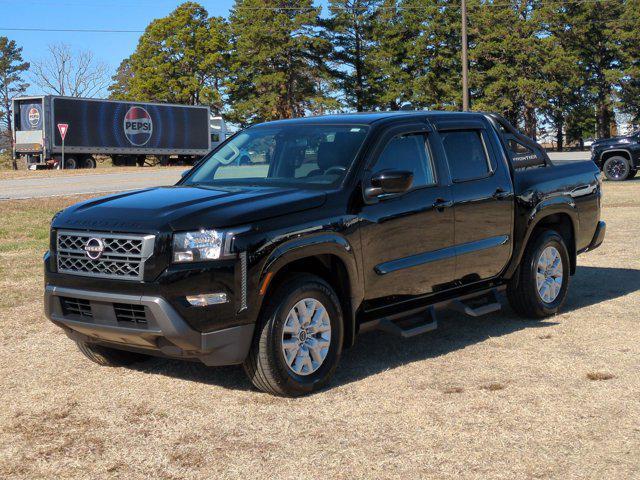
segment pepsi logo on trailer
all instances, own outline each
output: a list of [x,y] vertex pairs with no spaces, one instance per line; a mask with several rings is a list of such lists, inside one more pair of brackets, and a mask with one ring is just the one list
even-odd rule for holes
[[28,112],[28,120],[31,126],[33,127],[37,127],[40,121],[40,112],[37,108],[33,107],[31,107]]
[[133,106],[126,112],[124,119],[124,128],[125,136],[132,145],[139,146],[145,145],[151,138],[153,130],[153,123],[150,115],[143,107]]

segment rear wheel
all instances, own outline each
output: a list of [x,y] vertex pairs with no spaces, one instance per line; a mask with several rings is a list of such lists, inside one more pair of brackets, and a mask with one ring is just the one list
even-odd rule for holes
[[97,164],[96,165],[96,160],[92,157],[88,157],[84,159],[83,164],[83,168],[96,168]]
[[507,295],[510,305],[519,315],[529,318],[542,318],[557,314],[564,303],[567,295],[570,271],[569,254],[563,239],[558,233],[552,230],[543,230],[532,239],[527,246],[517,273],[510,281],[507,288]]
[[614,156],[609,158],[604,162],[603,169],[605,175],[609,180],[614,181],[621,181],[626,180],[629,176],[631,172],[629,161],[625,157],[619,156]]
[[259,322],[250,352],[243,366],[248,377],[257,388],[268,393],[285,396],[298,396],[310,393],[323,387],[331,378],[337,366],[341,354],[343,338],[343,318],[339,300],[333,289],[323,280],[313,275],[301,274],[293,277],[280,286],[268,302]]
[[86,357],[95,363],[104,366],[125,366],[148,359],[148,356],[139,353],[113,349],[99,345],[80,341],[76,341],[79,351]]

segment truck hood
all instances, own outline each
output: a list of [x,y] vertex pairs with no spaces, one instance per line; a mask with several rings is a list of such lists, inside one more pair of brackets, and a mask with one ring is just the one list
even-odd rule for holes
[[593,147],[604,147],[612,145],[617,145],[622,144],[631,143],[635,141],[633,137],[629,136],[620,136],[616,137],[605,139],[598,140],[592,143]]
[[236,187],[212,188],[197,186],[173,186],[156,188],[127,192],[89,200],[72,206],[57,215],[52,223],[53,228],[62,228],[120,232],[142,232],[146,233],[164,231],[196,230],[202,228],[221,228],[241,225],[322,206],[326,198],[326,192],[277,187]]

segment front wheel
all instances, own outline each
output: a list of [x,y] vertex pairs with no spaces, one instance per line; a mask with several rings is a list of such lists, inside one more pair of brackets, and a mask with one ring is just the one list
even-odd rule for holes
[[527,246],[517,273],[510,281],[507,288],[507,297],[512,308],[520,315],[527,318],[542,318],[557,314],[567,297],[570,269],[569,254],[563,239],[558,233],[552,230],[544,230],[531,240]]
[[614,156],[609,158],[604,162],[603,169],[605,175],[608,180],[615,181],[621,181],[626,180],[629,176],[631,172],[631,168],[629,162],[625,157],[619,156]]
[[299,274],[283,283],[268,300],[256,330],[256,334],[249,354],[243,366],[248,377],[258,389],[277,395],[294,397],[310,393],[323,387],[331,378],[337,366],[341,354],[343,339],[343,317],[338,297],[330,286],[323,280],[313,275]]

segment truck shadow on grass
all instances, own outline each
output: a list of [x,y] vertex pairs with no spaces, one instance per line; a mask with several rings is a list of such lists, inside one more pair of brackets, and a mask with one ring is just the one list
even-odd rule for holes
[[[332,386],[348,384],[404,364],[436,357],[494,338],[525,329],[543,329],[559,324],[553,317],[542,321],[529,320],[518,317],[508,306],[507,299],[502,297],[503,311],[478,318],[472,318],[450,311],[439,311],[439,328],[433,332],[407,339],[402,339],[380,331],[365,333],[357,338],[355,346],[344,352]],[[640,290],[640,270],[620,268],[596,267],[579,267],[570,284],[569,297],[562,311],[566,313],[575,310],[618,298]],[[210,368],[197,363],[158,359],[152,359],[131,367],[147,373],[171,376],[183,380],[199,382],[236,390],[252,390],[240,366]]]

